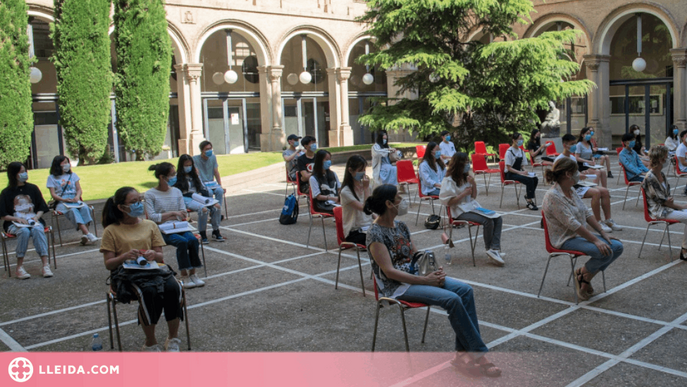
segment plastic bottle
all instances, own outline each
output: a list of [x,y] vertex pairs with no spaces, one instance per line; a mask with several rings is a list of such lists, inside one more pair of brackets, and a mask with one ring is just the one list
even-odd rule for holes
[[94,351],[102,351],[103,349],[102,341],[98,333],[94,333],[91,345],[91,350]]
[[444,252],[445,260],[446,265],[451,265],[451,257],[449,244],[447,243],[445,246]]

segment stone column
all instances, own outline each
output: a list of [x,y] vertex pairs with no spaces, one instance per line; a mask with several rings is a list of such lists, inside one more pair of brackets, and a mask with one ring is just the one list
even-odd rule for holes
[[191,108],[191,129],[188,147],[188,151],[190,155],[195,155],[200,153],[199,146],[201,142],[205,140],[203,129],[203,115],[200,79],[202,72],[203,64],[184,64],[186,76],[184,81],[188,83],[189,97]]
[[[400,92],[400,87],[395,84],[397,80],[406,76],[415,71],[411,66],[404,65],[400,67],[396,66],[386,72],[387,76],[387,94],[389,98],[404,98],[412,100],[419,98],[417,92],[410,91]],[[405,129],[404,130],[394,131],[389,131],[389,142],[404,142],[413,140],[413,135]],[[397,102],[392,100],[388,102],[391,106]]]
[[260,145],[261,151],[267,151],[271,150],[270,145],[270,136],[273,125],[273,111],[272,90],[272,86],[269,73],[269,68],[266,66],[259,66],[258,69],[259,73],[260,91],[260,108],[261,124]]
[[189,95],[189,85],[187,79],[187,73],[184,64],[179,64],[174,66],[177,76],[177,89],[179,108],[179,131],[178,148],[179,154],[189,154],[189,139],[192,126],[191,121],[191,103]]
[[330,109],[329,114],[330,122],[329,120],[328,142],[329,140],[328,146],[332,147],[335,146],[341,146],[341,136],[339,135],[341,120],[341,116],[340,85],[338,80],[337,69],[335,68],[327,68],[328,91],[329,97],[329,105]]
[[678,49],[670,49],[674,65],[674,81],[673,85],[674,89],[674,98],[673,102],[674,106],[674,113],[673,122],[682,130],[687,129],[687,73],[686,69],[687,63],[687,49],[683,48]]
[[338,69],[337,75],[340,86],[341,112],[341,122],[339,134],[340,145],[345,146],[354,145],[354,136],[353,131],[349,123],[349,110],[348,87],[348,83],[351,73],[351,67],[343,67]]
[[[586,124],[595,128],[598,132],[599,146],[612,148],[612,134],[610,126],[610,100],[609,91],[610,87],[609,70],[609,66],[610,56],[602,55],[585,55],[584,57],[586,66],[588,70],[587,78],[596,84],[596,88],[592,89],[589,94],[589,100],[588,111],[590,121]],[[582,128],[573,128],[577,130]]]
[[269,141],[269,150],[274,151],[280,150],[285,142],[284,136],[284,132],[281,126],[282,124],[282,117],[281,84],[281,78],[284,66],[282,65],[274,65],[269,68],[269,73],[272,89],[272,116],[273,118]]

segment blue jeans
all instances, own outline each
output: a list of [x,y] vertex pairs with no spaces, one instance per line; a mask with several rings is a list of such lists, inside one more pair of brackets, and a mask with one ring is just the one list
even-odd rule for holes
[[164,240],[166,244],[175,246],[177,259],[179,270],[188,270],[202,267],[199,256],[199,242],[192,232],[184,232],[186,233],[168,234],[162,234]]
[[416,302],[443,307],[447,311],[449,321],[456,335],[455,344],[456,351],[479,352],[488,352],[488,349],[482,340],[476,313],[473,291],[471,286],[446,276],[443,288],[425,285],[412,285],[397,299],[412,302]]
[[224,196],[224,191],[222,187],[218,185],[215,189],[208,188],[209,193],[217,200],[221,207],[223,202]]
[[630,182],[642,182],[644,180],[644,176],[638,175],[637,175],[632,178],[627,180]]
[[8,227],[8,233],[16,235],[17,239],[17,245],[16,252],[17,258],[23,258],[25,255],[28,248],[29,239],[33,237],[33,243],[37,253],[41,257],[48,256],[48,243],[43,224],[39,224],[35,227],[17,227],[12,224]]
[[[615,260],[623,253],[623,246],[621,242],[613,239],[611,239],[611,243],[612,255],[604,256],[594,244],[581,237],[575,237],[566,241],[562,244],[561,249],[566,250],[580,251],[591,257],[584,265],[587,271],[595,275],[599,271],[603,271]],[[608,245],[608,242],[599,235],[595,236]]]
[[92,219],[91,215],[90,208],[86,205],[80,208],[74,208],[70,209],[63,204],[64,203],[59,203],[56,208],[56,210],[64,214],[71,223],[78,229],[78,225],[87,225],[91,223]]
[[212,228],[214,230],[219,230],[221,218],[221,210],[213,206],[209,207],[205,210],[206,207],[190,198],[184,196],[184,202],[187,208],[198,213],[198,230],[201,232],[205,232],[207,228],[208,215],[210,215]]
[[440,192],[440,189],[436,188],[424,195],[429,196],[439,196]]

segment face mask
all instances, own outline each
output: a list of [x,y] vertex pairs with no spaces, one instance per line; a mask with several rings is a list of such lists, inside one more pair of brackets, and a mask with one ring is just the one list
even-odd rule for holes
[[639,135],[640,135],[640,130],[635,130],[634,133],[636,136]]
[[451,136],[449,135],[448,134],[445,138],[446,143],[447,142],[451,140]]
[[570,151],[571,153],[575,153],[577,148],[576,145],[577,144],[572,144],[574,145],[570,146]]
[[131,217],[138,217],[142,215],[143,215],[143,213],[144,207],[142,202],[138,202],[127,206],[129,207],[129,211],[128,215]]
[[18,179],[20,182],[24,182],[28,181],[28,173],[26,172],[22,172],[24,173],[19,173],[18,178]]
[[519,146],[522,146],[524,142],[525,141],[521,139],[517,141],[517,145]]
[[592,135],[587,135],[584,137],[585,141],[590,141],[590,140],[592,137]]
[[310,145],[310,149],[313,153],[314,152],[317,150],[317,144],[315,143]]
[[205,156],[207,157],[211,157],[213,155],[213,151],[214,150],[210,149],[206,151],[205,152]]
[[387,139],[383,139],[383,144],[386,145],[387,143]]
[[329,170],[331,166],[331,160],[325,160],[323,163],[323,167],[325,170]]
[[174,177],[168,178],[168,185],[170,186],[174,186],[176,184],[177,180],[177,176],[172,176]]
[[397,216],[402,216],[407,214],[408,212],[408,203],[404,200],[402,199],[398,206],[394,205],[394,208],[396,208],[398,212]]
[[578,184],[580,179],[580,175],[578,171],[576,171],[571,177],[574,183],[574,184]]
[[637,141],[633,140],[631,141],[630,141],[628,145],[629,145],[630,148],[634,148],[636,143],[636,142]]
[[354,177],[355,180],[357,181],[361,181],[365,175],[365,172],[360,171],[362,172],[357,172]]
[[70,164],[64,164],[66,165],[62,165],[62,169],[64,173],[65,173],[69,172],[71,167]]
[[468,174],[470,170],[470,164],[468,163],[467,162],[464,168],[464,174]]
[[191,172],[193,168],[193,166],[184,166],[183,171],[187,174]]
[[435,153],[435,158],[438,159],[439,159],[441,155],[441,151],[437,150]]
[[673,129],[673,135],[677,135],[678,133],[678,129]]

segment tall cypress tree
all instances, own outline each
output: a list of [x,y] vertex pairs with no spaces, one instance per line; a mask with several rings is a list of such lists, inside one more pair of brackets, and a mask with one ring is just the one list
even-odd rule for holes
[[60,110],[60,124],[64,129],[66,142],[70,153],[78,156],[81,161],[92,164],[102,156],[108,137],[107,129],[110,118],[110,101],[109,97],[112,87],[112,78],[110,52],[110,40],[108,34],[109,22],[110,0],[54,0],[55,22],[52,26],[52,34],[55,50],[52,60],[57,72],[57,90],[59,97],[58,103]]
[[29,45],[27,32],[28,16],[28,7],[24,0],[1,0],[0,5],[0,169],[5,169],[10,162],[17,161],[24,161],[29,155],[31,134],[33,130],[33,121],[31,91],[29,78],[30,70]]
[[163,0],[115,0],[114,24],[117,59],[117,69],[115,85],[118,131],[128,149],[135,150],[137,160],[143,160],[146,154],[156,155],[160,152],[165,138],[169,106],[169,82],[172,52],[171,41],[167,32],[167,23]]

